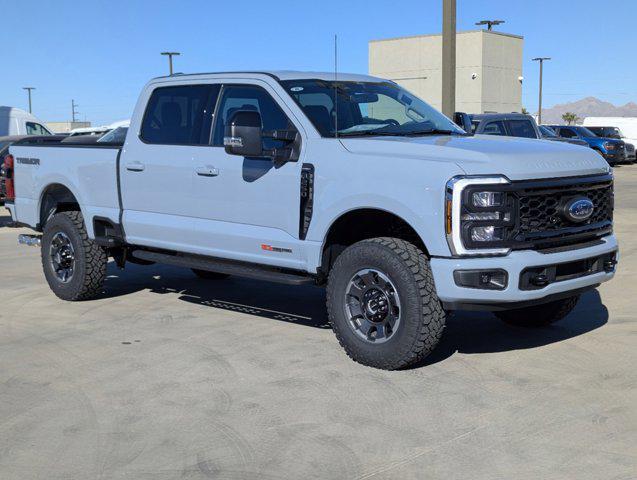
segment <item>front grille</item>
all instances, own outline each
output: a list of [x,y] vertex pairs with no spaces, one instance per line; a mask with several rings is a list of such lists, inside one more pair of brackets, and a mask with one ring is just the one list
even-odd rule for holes
[[[509,236],[513,248],[527,248],[546,249],[569,243],[587,242],[594,238],[610,233],[612,227],[613,207],[613,185],[611,176],[593,177],[550,180],[534,182],[514,182],[512,186],[517,200],[518,219],[515,226]],[[594,206],[593,215],[583,222],[574,222],[563,214],[565,204],[570,200],[579,197],[589,198]]]

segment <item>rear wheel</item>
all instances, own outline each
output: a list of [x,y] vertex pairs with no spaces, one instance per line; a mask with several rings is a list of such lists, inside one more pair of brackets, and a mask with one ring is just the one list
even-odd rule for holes
[[425,254],[412,244],[403,240],[383,237],[361,241],[347,248],[337,259],[329,275],[327,289],[327,305],[329,318],[337,339],[350,357],[359,363],[377,368],[390,370],[407,367],[420,361],[434,349],[441,337],[445,322],[445,314],[436,293],[432,274]]
[[106,275],[107,257],[105,250],[88,237],[81,212],[75,211],[56,213],[46,224],[43,233],[41,247],[41,257],[45,277],[51,289],[59,298],[70,301],[85,300],[94,297],[101,289]]
[[532,307],[494,312],[496,316],[505,322],[516,326],[533,327],[540,327],[549,325],[562,319],[568,315],[575,307],[579,300],[580,296],[576,295],[571,297]]
[[197,269],[192,269],[193,273],[198,277],[203,279],[220,280],[228,278],[230,275],[228,274]]

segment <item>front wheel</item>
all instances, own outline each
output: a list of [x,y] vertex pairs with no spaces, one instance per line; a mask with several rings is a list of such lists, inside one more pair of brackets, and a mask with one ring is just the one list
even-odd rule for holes
[[77,211],[69,211],[55,214],[45,225],[41,243],[41,256],[44,275],[52,291],[61,299],[70,301],[85,300],[94,297],[101,289],[106,276],[107,258],[105,250],[88,237],[81,212]]
[[407,367],[424,359],[437,346],[445,324],[445,314],[436,293],[433,277],[427,258],[415,245],[400,239],[383,237],[361,241],[347,248],[337,259],[329,275],[327,287],[327,305],[329,318],[335,334],[341,345],[352,359],[362,364],[382,369],[391,370]]
[[568,315],[575,307],[579,300],[580,296],[576,295],[568,298],[558,300],[544,304],[520,309],[515,309],[495,312],[495,315],[503,321],[511,325],[527,327],[540,327],[549,325],[562,319]]

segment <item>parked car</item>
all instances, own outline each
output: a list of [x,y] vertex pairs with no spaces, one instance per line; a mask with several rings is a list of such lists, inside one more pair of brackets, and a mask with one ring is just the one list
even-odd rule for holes
[[544,125],[537,125],[540,132],[542,139],[546,140],[564,142],[582,146],[589,147],[589,145],[586,141],[575,138],[566,138],[560,137],[550,128]]
[[11,177],[7,205],[14,220],[42,234],[21,235],[20,242],[40,246],[44,275],[52,291],[63,300],[88,300],[101,292],[109,256],[123,269],[128,262],[145,264],[159,262],[192,269],[201,278],[218,280],[234,275],[295,285],[316,284],[327,287],[327,312],[335,334],[347,353],[359,363],[385,369],[402,368],[420,361],[434,349],[442,334],[447,311],[470,309],[493,311],[506,322],[536,327],[560,320],[574,308],[581,293],[613,278],[618,246],[612,227],[613,178],[609,165],[591,149],[551,142],[466,134],[441,113],[393,82],[370,76],[341,74],[336,85],[332,73],[268,72],[238,72],[161,77],[150,81],[141,92],[124,145],[11,145],[7,163]]
[[619,129],[620,137],[626,144],[630,143],[637,149],[637,117],[586,117],[583,121],[583,125],[588,128],[591,127],[613,127]]
[[558,136],[551,130],[542,126],[538,126],[533,117],[527,114],[515,113],[491,113],[487,114],[478,114],[470,115],[472,126],[472,133],[478,134],[508,136],[526,138],[530,138],[564,142],[584,146],[588,146],[587,142],[577,139],[565,139]]
[[45,127],[43,122],[38,119],[33,115],[23,110],[17,108],[6,106],[0,106],[0,137],[22,135],[52,135],[49,129]]
[[611,165],[628,162],[626,152],[624,141],[610,138],[599,137],[585,127],[581,126],[547,125],[552,129],[561,137],[566,138],[575,138],[586,141],[590,147],[599,152],[606,160]]
[[626,160],[629,162],[635,162],[636,156],[635,145],[629,141],[617,127],[601,126],[589,126],[585,128],[587,128],[595,134],[600,137],[619,139],[623,140],[625,144],[626,152]]

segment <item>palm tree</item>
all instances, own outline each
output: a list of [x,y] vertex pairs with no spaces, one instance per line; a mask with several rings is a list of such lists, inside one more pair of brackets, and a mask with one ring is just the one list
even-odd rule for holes
[[562,119],[568,124],[566,125],[571,125],[575,123],[579,120],[579,118],[575,113],[571,112],[567,112],[562,115]]
[[529,113],[529,111],[524,107],[522,107],[521,112],[523,114],[524,114],[528,115]]

